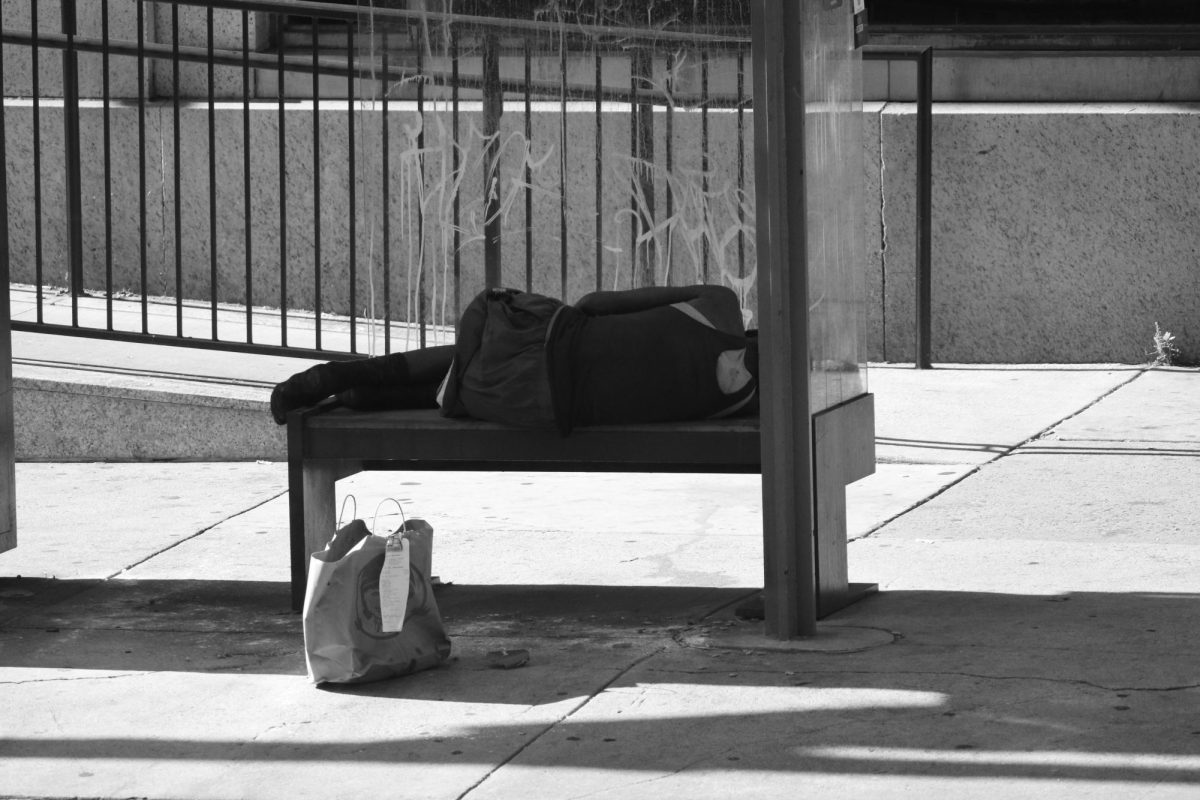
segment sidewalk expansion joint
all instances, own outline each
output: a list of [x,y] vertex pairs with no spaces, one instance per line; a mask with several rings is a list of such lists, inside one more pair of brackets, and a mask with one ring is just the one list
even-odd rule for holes
[[557,719],[552,721],[484,774],[481,778],[457,796],[456,800],[465,800],[494,774],[513,761],[552,730],[567,721],[629,673],[640,665],[664,652],[668,647],[663,645],[635,659],[598,688]]
[[928,503],[980,472],[984,467],[994,464],[1004,458],[1014,455],[1031,444],[1044,438],[1059,426],[1092,408],[1102,401],[1141,377],[1151,370],[1152,366],[1146,365],[1134,371],[1130,377],[1117,384],[1077,410],[1059,419],[1027,439],[1015,445],[1007,446],[991,458],[978,464],[963,474],[931,494],[878,524],[860,536],[848,538],[847,544],[867,539],[902,517]]
[[164,553],[198,537],[229,521],[269,503],[287,494],[288,489],[285,489],[247,508],[238,511],[213,523],[158,550],[106,577],[106,580],[114,579]]

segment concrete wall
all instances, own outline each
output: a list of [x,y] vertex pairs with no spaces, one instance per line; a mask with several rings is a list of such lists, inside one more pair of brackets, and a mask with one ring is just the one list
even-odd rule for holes
[[[1148,357],[1156,322],[1176,335],[1185,358],[1200,359],[1200,225],[1200,193],[1200,105],[937,105],[934,119],[933,358],[942,362],[1139,362]],[[906,361],[913,358],[913,327],[915,115],[912,104],[868,104],[863,114],[868,353],[871,360]],[[278,112],[268,105],[252,113],[252,299],[258,304],[279,305]],[[322,114],[322,308],[347,311],[349,229],[345,154],[346,112],[323,103]],[[198,107],[182,111],[181,230],[185,295],[202,299],[210,296],[207,111]],[[171,108],[165,105],[147,110],[146,149],[148,291],[172,295],[175,277],[174,194]],[[288,304],[295,309],[313,307],[312,110],[299,103],[288,112]],[[218,111],[218,296],[223,302],[245,300],[244,208],[241,190],[241,104]],[[595,288],[594,120],[582,111],[568,123],[568,298]],[[538,160],[533,223],[535,289],[560,294],[559,164],[557,110],[543,109],[537,113],[530,159]],[[114,285],[120,290],[139,291],[137,109],[113,108]],[[33,282],[35,276],[32,109],[28,102],[9,100],[5,112],[13,281]],[[627,116],[615,110],[604,117],[603,286],[626,285],[632,272],[628,204]],[[42,281],[65,284],[60,111],[47,103],[42,110]],[[90,287],[103,288],[105,264],[100,110],[85,108],[85,260]],[[370,277],[381,293],[381,210],[377,152],[358,152],[356,243],[359,258],[375,257],[374,274],[359,273],[356,306],[363,311]],[[710,115],[712,185],[735,195],[737,166],[735,114]],[[436,196],[428,189],[441,166],[430,159],[426,184],[426,283],[443,298],[454,282],[445,261],[437,262]],[[412,272],[414,230],[392,206],[393,293],[400,314]],[[464,245],[461,282],[469,291],[481,281],[480,245],[471,239],[480,224],[481,193],[461,206]],[[523,285],[525,259],[523,198],[506,218],[505,283]],[[678,114],[674,122],[677,169],[699,170],[698,117]],[[678,281],[697,279],[696,262],[676,238],[673,277]],[[522,136],[505,150],[506,175],[522,172]],[[413,181],[399,155],[392,158],[393,186]],[[415,114],[396,109],[393,129],[415,131]],[[736,223],[733,206],[715,202],[721,230]],[[735,240],[724,249],[726,274],[738,274]],[[746,140],[745,191],[753,197],[751,141]],[[462,185],[483,186],[477,159]],[[518,115],[506,115],[507,137],[522,126]],[[753,269],[753,236],[747,227],[744,250]],[[393,154],[412,144],[399,135],[392,140]],[[438,127],[430,115],[425,132],[432,141]],[[665,215],[665,190],[661,186],[656,208]],[[361,131],[378,124],[357,116]]]
[[[1140,362],[1151,349],[1156,322],[1175,334],[1186,359],[1200,359],[1200,206],[1200,105],[967,105],[941,104],[935,107],[933,181],[933,359],[946,362]],[[869,234],[880,242],[872,268],[877,289],[871,320],[872,357],[904,361],[913,358],[913,186],[915,122],[912,105],[888,104],[868,108],[867,179],[884,188],[870,193]]]

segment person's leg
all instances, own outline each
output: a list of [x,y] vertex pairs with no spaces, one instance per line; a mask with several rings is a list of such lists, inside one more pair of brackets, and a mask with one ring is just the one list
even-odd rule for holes
[[348,408],[365,411],[373,410],[438,408],[438,393],[442,380],[428,382],[415,382],[396,385],[378,386],[360,386],[337,393],[338,400]]
[[[417,394],[412,396],[414,402],[424,402],[427,386],[441,381],[453,360],[454,346],[448,345],[358,360],[330,362],[320,364],[298,373],[275,387],[271,397],[271,414],[278,424],[285,424],[287,411],[316,403],[330,396],[351,391],[368,391],[364,402],[379,403],[380,397],[371,397],[370,393],[388,389],[417,389]],[[410,394],[400,391],[393,395],[391,402],[403,402]]]

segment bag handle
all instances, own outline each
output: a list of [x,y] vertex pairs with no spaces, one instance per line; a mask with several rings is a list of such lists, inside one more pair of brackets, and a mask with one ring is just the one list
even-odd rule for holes
[[357,515],[357,506],[355,496],[348,494],[344,499],[341,509],[338,516],[337,523],[335,527],[340,528],[342,527],[342,522],[345,517],[345,511],[347,503],[351,504],[353,509],[351,513],[351,519]]
[[376,531],[376,526],[380,508],[389,501],[395,504],[400,512],[402,520],[402,525],[397,527],[396,531],[398,531],[406,525],[407,521],[402,506],[399,501],[394,498],[388,497],[378,503],[371,527],[372,532]]

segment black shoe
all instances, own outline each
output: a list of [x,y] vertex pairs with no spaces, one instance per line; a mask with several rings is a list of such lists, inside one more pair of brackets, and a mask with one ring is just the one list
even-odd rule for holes
[[286,416],[289,411],[315,404],[331,394],[324,379],[324,365],[317,365],[294,375],[283,382],[276,385],[271,394],[270,403],[271,414],[276,423],[282,425],[286,423]]

